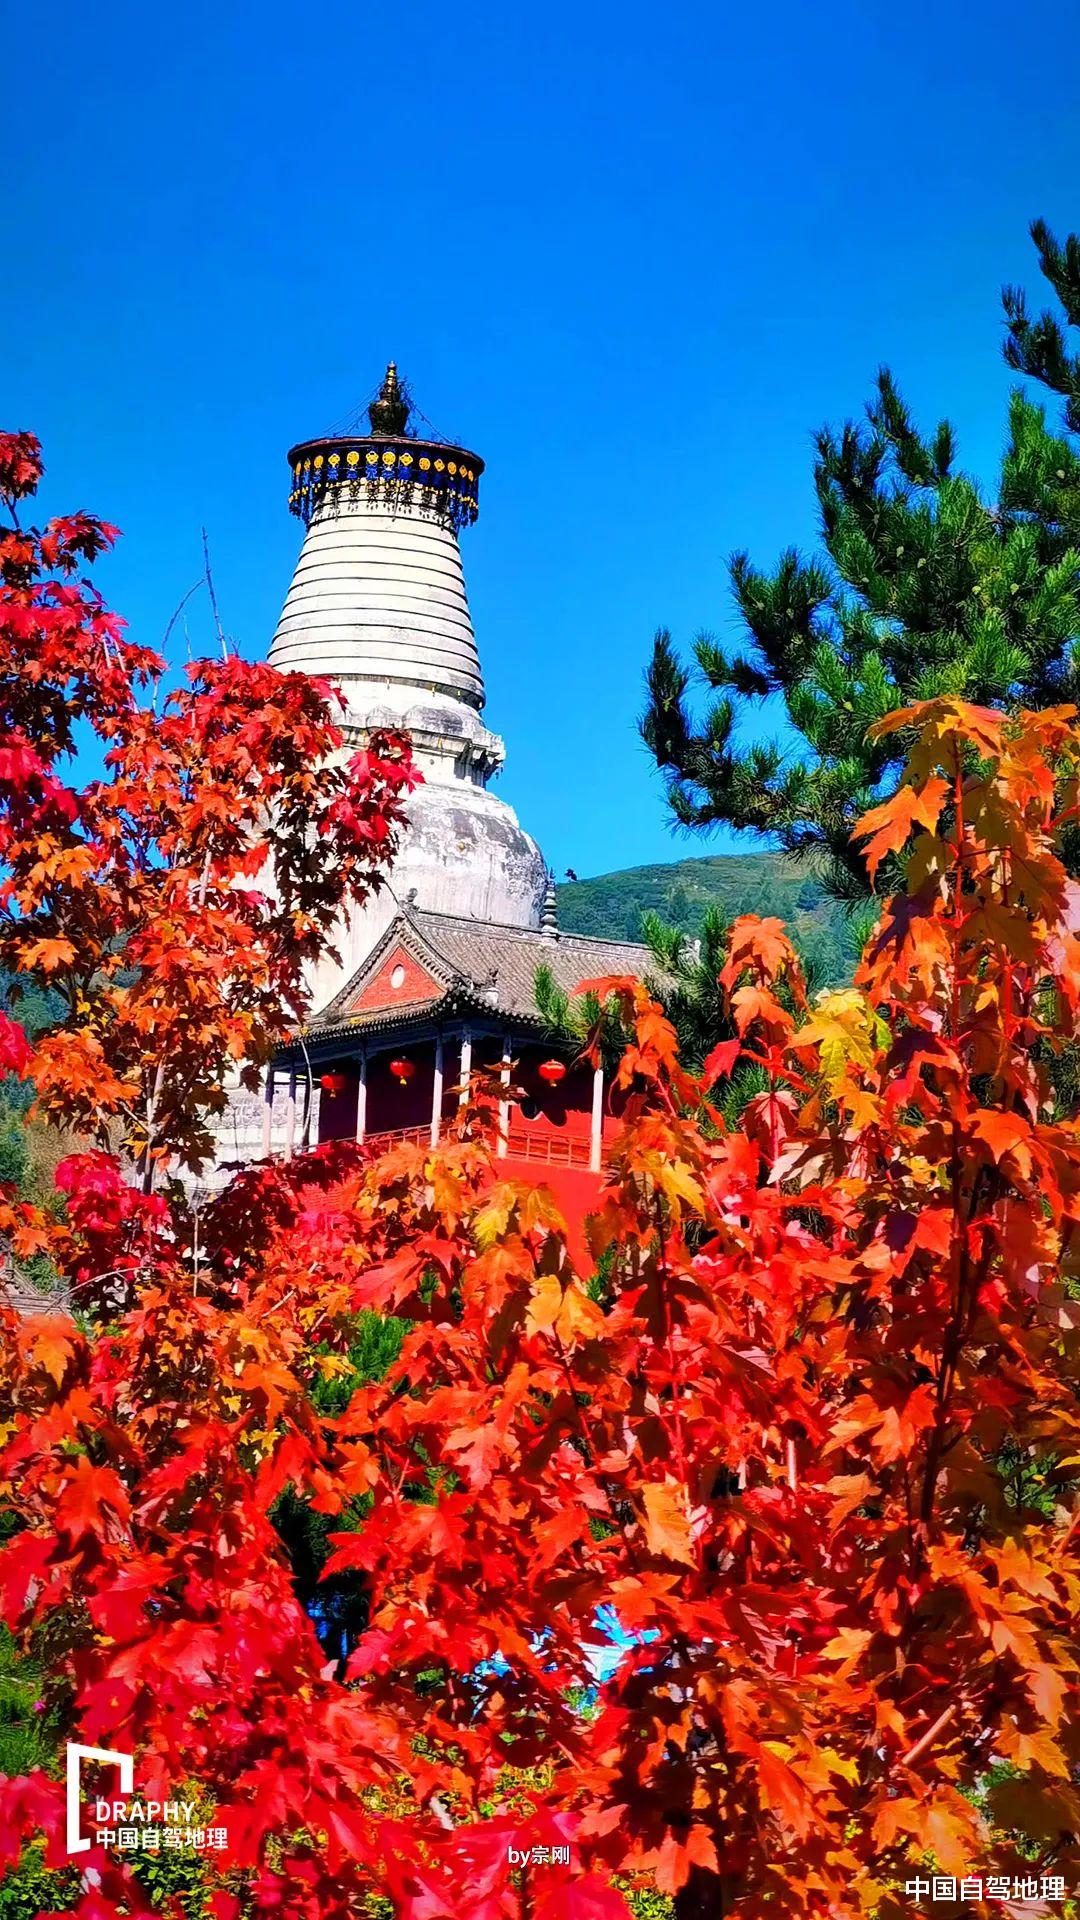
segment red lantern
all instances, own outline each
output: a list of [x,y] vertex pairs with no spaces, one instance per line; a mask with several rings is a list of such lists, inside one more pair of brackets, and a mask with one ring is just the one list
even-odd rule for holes
[[346,1076],[343,1072],[327,1072],[320,1076],[320,1086],[322,1090],[331,1095],[337,1095],[343,1092],[346,1085]]
[[549,1059],[540,1064],[538,1070],[540,1077],[549,1085],[553,1086],[560,1082],[566,1075],[567,1069],[564,1063],[555,1059]]
[[407,1059],[395,1058],[390,1061],[389,1065],[391,1073],[403,1087],[415,1074],[415,1064]]

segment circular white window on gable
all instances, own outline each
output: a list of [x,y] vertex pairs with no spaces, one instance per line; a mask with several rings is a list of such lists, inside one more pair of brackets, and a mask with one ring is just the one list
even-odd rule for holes
[[390,976],[390,984],[393,989],[399,989],[405,983],[406,973],[404,966],[399,963],[392,970]]

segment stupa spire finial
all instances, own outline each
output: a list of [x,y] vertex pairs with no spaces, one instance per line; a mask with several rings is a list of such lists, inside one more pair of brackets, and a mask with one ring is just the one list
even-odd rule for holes
[[407,391],[400,383],[395,362],[391,360],[388,364],[379,395],[369,406],[368,413],[372,435],[395,436],[405,433],[411,409]]

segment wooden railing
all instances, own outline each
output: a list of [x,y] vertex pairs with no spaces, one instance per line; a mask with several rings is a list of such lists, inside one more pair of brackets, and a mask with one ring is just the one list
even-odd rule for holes
[[[511,1127],[506,1141],[506,1157],[532,1163],[588,1169],[590,1165],[590,1144],[587,1138],[574,1135]],[[365,1143],[378,1154],[400,1144],[428,1144],[430,1137],[430,1123],[417,1126],[377,1131],[366,1134]]]
[[394,1146],[401,1144],[428,1144],[430,1140],[430,1122],[423,1125],[379,1131],[366,1134],[364,1143],[377,1152],[383,1152]]
[[511,1126],[507,1141],[507,1156],[519,1160],[588,1169],[590,1162],[590,1145],[588,1139],[568,1134],[548,1133],[538,1130],[515,1129]]

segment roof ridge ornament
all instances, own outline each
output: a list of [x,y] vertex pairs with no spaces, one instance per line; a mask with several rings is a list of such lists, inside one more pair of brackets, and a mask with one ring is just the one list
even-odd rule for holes
[[406,434],[411,408],[411,400],[407,389],[399,379],[395,362],[390,360],[378,396],[370,404],[367,410],[372,436],[396,437]]
[[560,938],[557,916],[557,900],[554,873],[549,869],[547,877],[547,885],[541,913],[539,931],[542,936],[555,941]]

